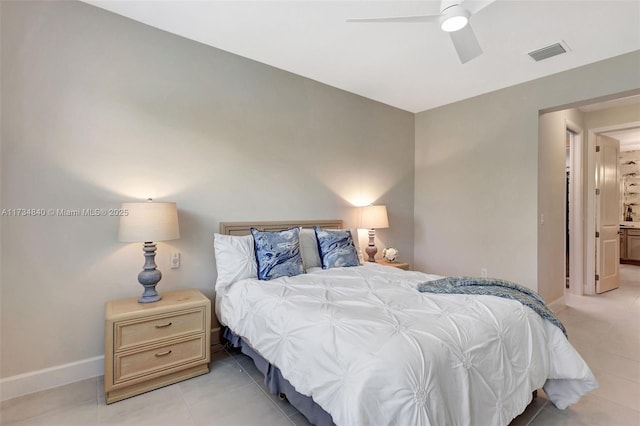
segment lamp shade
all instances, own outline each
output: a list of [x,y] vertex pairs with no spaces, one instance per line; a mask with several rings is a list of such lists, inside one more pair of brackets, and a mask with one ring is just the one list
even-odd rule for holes
[[387,210],[385,205],[372,205],[370,206],[366,206],[361,208],[361,216],[360,227],[368,229],[380,229],[389,227],[388,219]]
[[176,202],[132,202],[130,203],[122,203],[121,209],[127,212],[127,216],[120,216],[119,236],[119,240],[123,242],[153,242],[177,239],[180,238],[178,222]]

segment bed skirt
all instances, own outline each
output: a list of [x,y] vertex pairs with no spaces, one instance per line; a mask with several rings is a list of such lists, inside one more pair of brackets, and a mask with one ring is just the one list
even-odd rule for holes
[[293,406],[306,417],[309,422],[317,426],[335,426],[331,415],[313,401],[311,397],[300,394],[295,389],[282,375],[279,369],[271,364],[246,343],[242,339],[241,337],[232,332],[228,327],[224,328],[223,336],[233,347],[240,348],[241,352],[250,357],[253,361],[256,367],[264,375],[264,383],[272,394],[284,394],[291,405]]
[[[300,394],[295,389],[282,375],[279,369],[268,362],[249,345],[243,341],[241,337],[232,332],[228,327],[224,327],[223,338],[227,340],[233,347],[238,348],[246,355],[252,359],[256,367],[264,375],[264,383],[272,394],[284,394],[291,405],[306,417],[309,422],[317,426],[335,426],[331,415],[325,411],[322,407],[315,403],[311,397]],[[533,403],[537,397],[537,390],[532,392],[532,399],[529,404]]]

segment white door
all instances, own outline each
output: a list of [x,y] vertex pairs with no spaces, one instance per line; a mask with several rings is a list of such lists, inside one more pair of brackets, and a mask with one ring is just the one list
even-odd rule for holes
[[597,208],[596,229],[599,234],[597,241],[597,252],[596,256],[598,280],[596,282],[596,293],[602,293],[619,287],[619,266],[620,252],[619,234],[621,217],[620,205],[619,164],[620,142],[607,136],[597,135],[597,144],[600,148],[597,169],[597,179],[596,184],[599,191],[597,198]]

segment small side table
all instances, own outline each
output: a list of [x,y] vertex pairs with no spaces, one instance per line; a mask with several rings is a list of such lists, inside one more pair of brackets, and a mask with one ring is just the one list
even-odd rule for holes
[[376,263],[387,266],[395,267],[404,270],[410,270],[409,263],[403,262],[390,262],[384,259],[376,259]]
[[105,305],[105,369],[104,382],[107,405],[114,402],[209,372],[210,349],[211,303],[209,299],[196,289],[161,293],[162,299],[158,302],[142,304],[137,302],[138,297],[110,301]]

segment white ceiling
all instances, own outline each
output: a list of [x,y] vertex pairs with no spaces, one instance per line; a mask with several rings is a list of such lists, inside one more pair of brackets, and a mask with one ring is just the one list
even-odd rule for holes
[[603,133],[604,135],[609,136],[620,141],[620,147],[621,151],[640,150],[640,128],[633,128],[633,129],[614,131]]
[[[640,49],[640,0],[497,0],[471,18],[473,28],[484,51],[483,55],[462,66],[459,61],[448,35],[434,25],[422,23],[346,23],[348,17],[395,16],[438,13],[439,1],[304,1],[205,1],[165,0],[146,1],[84,0],[89,3],[158,28],[297,74],[412,112],[417,112]],[[564,40],[572,51],[538,63],[530,59],[527,52]]]

